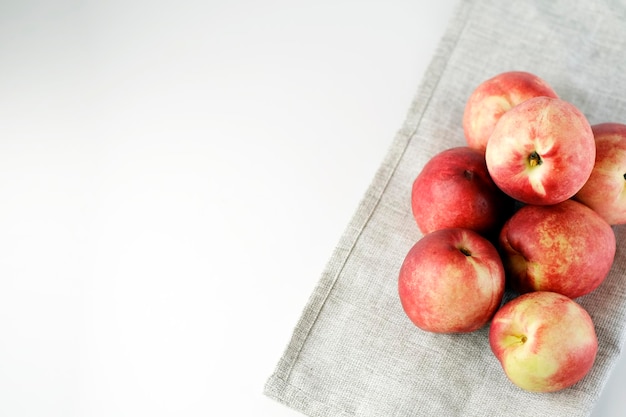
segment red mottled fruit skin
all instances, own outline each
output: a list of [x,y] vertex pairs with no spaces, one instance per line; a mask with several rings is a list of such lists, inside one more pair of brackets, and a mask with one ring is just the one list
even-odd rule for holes
[[420,231],[424,234],[444,228],[467,228],[485,235],[495,234],[512,212],[514,205],[513,200],[497,188],[490,176],[482,153],[468,147],[457,147],[445,150],[436,155],[428,161],[413,183],[411,201],[413,214]]
[[533,291],[552,291],[574,298],[590,293],[602,283],[610,271],[616,251],[616,242],[613,230],[609,224],[590,208],[574,200],[567,200],[559,204],[548,206],[536,206],[528,205],[521,208],[506,222],[501,231],[499,241],[503,263],[512,287],[521,293]]
[[590,177],[580,191],[573,197],[593,209],[611,225],[626,224],[626,181],[624,176],[626,172],[626,125],[619,123],[604,123],[591,126],[596,144],[596,161]]
[[[544,205],[555,204],[570,198],[580,190],[589,178],[595,163],[595,143],[591,127],[583,113],[573,105],[563,100],[545,97],[537,97],[525,101],[503,115],[496,126],[488,143],[485,156],[490,175],[499,188],[513,198],[527,204]],[[529,157],[534,151],[543,159],[541,164],[532,168],[529,164]]]
[[[529,391],[542,392],[555,392],[571,386],[580,381],[590,370],[594,364],[598,348],[598,343],[593,321],[586,310],[568,297],[557,293],[540,291],[522,295],[503,305],[494,316],[489,331],[489,339],[491,350],[502,365],[506,375],[516,384],[522,379],[530,385],[521,387]],[[556,372],[546,377],[535,375],[533,361],[541,361],[542,356],[556,362]],[[506,343],[507,337],[520,337],[524,336],[528,339],[522,344]]]
[[484,153],[489,138],[497,122],[504,113],[522,102],[534,97],[544,96],[557,98],[557,94],[548,83],[536,75],[522,71],[511,71],[499,74],[481,83],[471,94],[466,104],[462,122],[466,140],[469,146]]
[[[410,249],[400,269],[398,285],[399,297],[404,310],[414,324],[425,331],[440,333],[462,333],[474,331],[484,326],[491,318],[501,303],[505,285],[504,270],[496,248],[485,238],[470,229],[441,229],[424,236]],[[470,257],[463,253],[461,247],[471,252]]]

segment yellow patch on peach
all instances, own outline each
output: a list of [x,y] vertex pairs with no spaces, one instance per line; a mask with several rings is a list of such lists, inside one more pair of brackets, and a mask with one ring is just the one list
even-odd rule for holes
[[459,281],[463,280],[463,271],[454,265],[447,265],[443,271],[443,275],[440,281],[440,286],[445,288],[445,290],[439,292],[442,294],[446,294],[447,296],[444,304],[449,304],[452,302],[462,302],[466,297],[466,287],[459,285]]
[[528,176],[529,183],[532,189],[538,194],[542,196],[546,196],[546,191],[543,184],[542,177],[542,172],[538,170],[530,168],[532,171]]
[[542,264],[537,262],[528,262],[527,260],[526,265],[527,270],[526,271],[527,276],[529,279],[528,281],[532,283],[533,289],[537,290],[543,288],[543,284],[545,281],[545,276],[544,272],[542,268]]
[[472,264],[476,271],[477,282],[476,286],[478,291],[483,295],[488,295],[492,293],[492,289],[494,285],[493,280],[493,273],[489,267],[483,263],[476,261],[472,256],[467,257],[467,262],[470,262]]
[[546,388],[546,380],[549,380],[558,370],[559,364],[555,359],[538,356],[540,355],[532,356],[528,355],[520,349],[517,349],[512,352],[508,361],[508,366],[506,370],[507,375],[511,381],[529,391],[544,391]]
[[[576,256],[576,251],[571,242],[563,235],[556,235],[549,233],[544,230],[539,230],[539,241],[542,248],[549,252],[554,252],[559,254],[559,258],[570,260]],[[569,264],[562,262],[556,262],[551,265],[552,273],[564,276],[567,272],[569,268]]]
[[478,117],[471,119],[471,127],[476,130],[487,128],[489,126],[493,126],[501,114],[508,110],[512,107],[510,101],[503,96],[497,96],[491,95],[482,97],[482,111],[478,113]]

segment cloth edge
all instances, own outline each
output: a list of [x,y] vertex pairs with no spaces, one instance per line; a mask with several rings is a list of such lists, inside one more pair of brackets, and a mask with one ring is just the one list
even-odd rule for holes
[[290,339],[273,373],[264,384],[263,394],[281,403],[313,417],[331,415],[345,417],[346,413],[319,402],[288,382],[291,371],[324,304],[361,234],[376,208],[412,137],[418,128],[424,113],[447,65],[449,59],[465,27],[466,22],[474,1],[460,0],[449,22],[418,87],[401,128],[397,133],[366,192],[332,254],[313,292],[303,310]]

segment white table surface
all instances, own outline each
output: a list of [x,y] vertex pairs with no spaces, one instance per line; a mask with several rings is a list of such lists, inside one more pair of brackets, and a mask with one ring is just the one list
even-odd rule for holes
[[[400,125],[454,7],[456,0],[367,2],[349,1],[112,1],[0,2],[0,416],[297,416],[301,415],[261,395],[265,381],[274,368],[330,254],[351,217]],[[622,416],[626,404],[621,388],[626,380],[626,359],[621,359],[593,416]]]

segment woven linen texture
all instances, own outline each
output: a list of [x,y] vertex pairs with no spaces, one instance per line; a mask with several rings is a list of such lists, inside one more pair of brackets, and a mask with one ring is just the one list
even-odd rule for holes
[[[612,121],[626,124],[626,3],[614,1],[577,2],[472,0],[460,2],[419,87],[405,121],[329,261],[274,372],[265,384],[265,394],[309,416],[382,416],[386,417],[447,416],[589,416],[620,353],[624,342],[626,317],[626,226],[614,227],[618,245],[614,266],[604,283],[594,292],[576,300],[592,315],[599,340],[599,350],[595,365],[582,382],[558,393],[542,394],[524,392],[510,383],[490,350],[487,327],[470,334],[442,335],[423,332],[411,324],[402,310],[397,293],[397,279],[400,266],[410,247],[421,237],[411,214],[410,195],[412,182],[428,159],[446,148],[465,145],[461,123],[465,102],[477,84],[499,73],[511,70],[529,71],[545,79],[561,97],[578,107],[593,124]],[[505,301],[515,295],[507,293]]]

